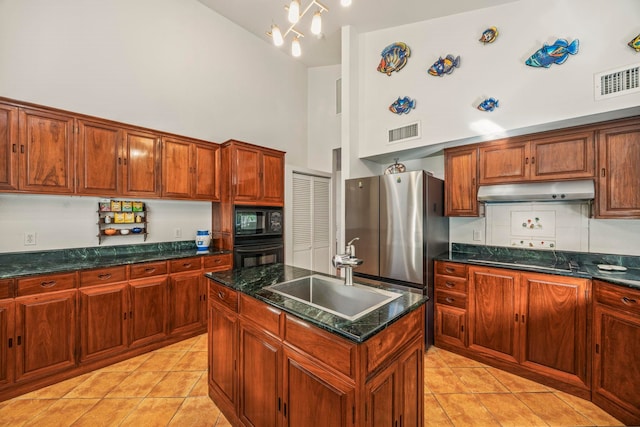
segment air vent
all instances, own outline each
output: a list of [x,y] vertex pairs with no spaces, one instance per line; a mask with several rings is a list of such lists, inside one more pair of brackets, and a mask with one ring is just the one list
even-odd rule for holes
[[609,98],[633,93],[640,92],[640,65],[633,65],[600,73],[594,76],[595,92],[595,99],[597,100]]
[[416,122],[399,128],[388,130],[388,143],[394,143],[403,142],[409,140],[420,138],[420,122]]

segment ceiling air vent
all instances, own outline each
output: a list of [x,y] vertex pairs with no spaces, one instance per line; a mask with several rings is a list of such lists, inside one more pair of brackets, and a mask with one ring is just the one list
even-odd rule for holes
[[600,73],[594,75],[595,93],[595,99],[597,100],[609,98],[633,93],[640,92],[640,65],[633,65]]
[[388,143],[394,143],[403,142],[408,140],[420,138],[420,122],[416,122],[411,124],[398,128],[388,130]]

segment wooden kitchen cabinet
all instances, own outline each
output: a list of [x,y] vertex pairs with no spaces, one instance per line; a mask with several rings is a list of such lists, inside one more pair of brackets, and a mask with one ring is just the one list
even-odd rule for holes
[[19,190],[28,192],[41,193],[72,194],[75,188],[74,183],[74,132],[75,120],[73,116],[41,110],[19,108]]
[[18,167],[19,153],[18,130],[18,108],[10,105],[0,103],[0,189],[5,191],[18,190]]
[[228,155],[223,157],[229,160],[223,166],[222,173],[230,175],[231,197],[236,204],[270,205],[280,206],[284,205],[284,152],[265,148],[237,141],[228,141],[222,145],[222,150],[228,150]]
[[399,426],[414,427],[423,426],[423,419],[422,406],[419,400],[423,399],[424,386],[422,375],[416,375],[416,372],[421,372],[422,366],[421,360],[423,356],[422,343],[416,342],[405,352],[398,362],[379,374],[368,383],[366,392],[367,396],[367,407],[370,413],[366,415],[367,426],[376,427]]
[[52,375],[59,372],[73,369],[76,365],[76,307],[77,291],[74,289],[15,298],[15,355],[16,359],[15,376],[15,381],[20,382]]
[[0,300],[0,389],[13,383],[15,367],[15,349],[14,320],[15,304],[13,300]]
[[486,358],[505,362],[534,375],[554,382],[554,386],[568,390],[577,395],[588,398],[590,386],[589,360],[587,356],[589,283],[587,279],[535,273],[522,273],[505,269],[469,266],[469,350]]
[[436,261],[434,266],[435,274],[434,281],[435,311],[434,334],[435,345],[447,349],[465,348],[467,344],[468,283],[467,278],[467,269],[465,265],[441,261]]
[[122,194],[126,196],[145,197],[156,197],[160,196],[161,183],[160,179],[161,173],[161,156],[160,135],[158,134],[125,128],[123,137],[122,158],[122,163],[123,183]]
[[640,367],[638,363],[638,354],[640,354],[640,291],[622,286],[613,285],[594,279],[594,317],[592,401],[628,425],[640,425]]
[[146,279],[141,279],[129,282],[130,290],[130,299],[131,346],[142,346],[157,341],[162,340],[167,337],[168,333],[167,321],[168,305],[167,276],[160,276]]
[[81,287],[79,291],[80,307],[79,317],[80,321],[80,364],[100,358],[104,358],[125,352],[129,345],[129,324],[132,314],[129,308],[129,288],[126,282],[111,284],[85,287]]
[[169,334],[183,333],[187,333],[199,330],[206,326],[206,309],[202,308],[206,306],[206,285],[204,281],[202,270],[178,274],[172,274],[169,278]]
[[220,201],[220,172],[219,145],[212,143],[195,142],[190,140],[172,137],[162,137],[162,144],[163,181],[162,190],[162,196],[167,198],[184,199],[192,199],[216,201]]
[[477,146],[472,146],[445,150],[445,216],[479,216],[479,205],[477,199]]
[[[208,337],[208,372],[209,394],[224,413],[229,414],[236,413],[237,394],[238,322],[236,313],[225,308],[225,304],[212,303],[221,291],[213,291],[210,287],[209,296]],[[222,299],[227,298],[236,299],[237,307],[237,295],[229,290],[225,296],[218,297]],[[215,297],[212,292],[216,293]]]
[[544,137],[538,137],[522,139],[494,141],[490,143],[480,145],[479,156],[480,185],[487,184],[498,184],[516,182],[593,178],[595,171],[595,145],[593,131],[559,133]]
[[640,179],[640,169],[637,164],[640,157],[640,124],[638,120],[623,123],[617,126],[601,130],[597,133],[598,145],[598,172],[595,217],[600,218],[640,218],[640,190],[638,186]]

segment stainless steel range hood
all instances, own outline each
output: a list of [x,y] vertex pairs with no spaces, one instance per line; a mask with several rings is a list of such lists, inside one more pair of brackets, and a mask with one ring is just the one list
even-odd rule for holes
[[482,186],[479,187],[477,197],[479,201],[486,202],[507,202],[530,201],[557,201],[580,200],[593,200],[595,191],[593,180],[579,180],[577,181],[566,181],[548,182],[492,185]]

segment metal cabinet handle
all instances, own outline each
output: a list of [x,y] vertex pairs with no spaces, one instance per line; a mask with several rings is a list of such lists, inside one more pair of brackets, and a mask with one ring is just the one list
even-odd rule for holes
[[183,266],[184,268],[188,268],[191,267],[192,264],[190,263],[184,263]]
[[450,303],[452,303],[456,300],[455,299],[450,297],[446,297],[445,300],[446,301]]
[[446,267],[445,270],[445,272],[450,273],[456,272],[454,271],[456,270],[450,267]]
[[50,280],[52,281],[44,281],[40,283],[40,286],[44,288],[49,288],[55,286],[57,282],[54,280]]
[[111,273],[105,273],[103,274],[99,274],[98,277],[101,280],[106,280],[112,277]]
[[156,269],[155,267],[149,267],[145,268],[145,270],[146,273],[151,273],[157,270]]
[[225,294],[223,291],[219,291],[218,293],[218,297],[221,299],[224,299],[226,295]]
[[449,288],[453,288],[455,287],[455,283],[450,282],[446,282],[445,285],[445,286]]
[[624,304],[629,305],[638,303],[636,299],[629,298],[625,296],[626,297],[621,298],[621,300]]

